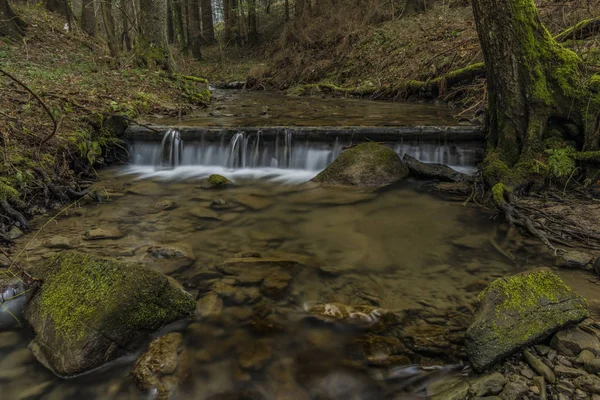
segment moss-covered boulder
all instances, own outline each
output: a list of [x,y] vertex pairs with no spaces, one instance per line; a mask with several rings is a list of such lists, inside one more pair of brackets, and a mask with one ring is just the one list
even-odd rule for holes
[[206,189],[224,188],[232,185],[232,182],[224,176],[217,174],[212,174],[207,178],[202,181],[200,185],[201,188]]
[[409,172],[407,167],[402,161],[396,152],[385,146],[374,143],[363,143],[345,151],[336,158],[333,163],[315,177],[313,181],[323,184],[332,185],[361,186],[369,186],[378,187],[388,185],[403,180],[408,176]]
[[160,273],[141,266],[74,252],[64,252],[52,258],[34,273],[41,283],[35,290],[25,310],[25,317],[37,335],[30,346],[40,362],[59,376],[70,377],[93,369],[139,347],[150,333],[172,322],[192,315],[195,309],[195,300],[173,280]]
[[465,343],[468,356],[474,368],[479,371],[483,370],[500,360],[527,346],[544,339],[567,325],[579,322],[588,316],[587,301],[567,287],[559,277],[546,269],[539,269],[494,281],[478,296],[479,304],[473,322],[467,331]]

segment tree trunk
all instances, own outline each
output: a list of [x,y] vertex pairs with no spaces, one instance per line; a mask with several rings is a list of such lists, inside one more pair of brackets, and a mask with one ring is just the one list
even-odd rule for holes
[[295,15],[296,17],[300,17],[303,15],[305,6],[305,1],[307,0],[296,0],[295,5]]
[[82,0],[82,13],[81,22],[82,28],[85,32],[91,36],[95,36],[96,32],[95,19],[95,7],[94,0]]
[[169,44],[173,44],[175,41],[175,33],[174,22],[173,13],[172,2],[169,0],[167,2],[167,39]]
[[101,11],[105,29],[107,36],[107,40],[111,57],[118,59],[119,52],[118,47],[114,17],[112,7],[112,0],[101,0]]
[[582,71],[582,62],[576,54],[558,44],[540,22],[538,12],[533,0],[472,0],[476,25],[486,65],[489,115],[488,153],[484,165],[484,176],[490,184],[503,183],[512,188],[530,183],[545,160],[546,139],[558,137],[565,142],[572,138],[577,150],[594,150],[598,148],[598,112],[600,108],[600,95],[592,93]]
[[56,12],[66,17],[69,29],[72,29],[72,24],[73,14],[68,0],[45,0],[44,3],[47,9],[52,12]]
[[17,38],[24,35],[26,25],[24,21],[18,16],[13,12],[7,0],[0,0],[0,36],[4,36],[13,38]]
[[173,10],[174,20],[176,28],[176,33],[180,47],[184,52],[187,46],[187,42],[183,11],[182,8],[182,0],[173,0]]
[[257,14],[256,16],[256,0],[248,0],[248,39],[251,44],[256,44],[258,41]]
[[192,54],[195,59],[200,60],[202,57],[201,48],[202,42],[202,38],[200,28],[200,13],[199,0],[189,0],[189,9],[189,41]]
[[224,41],[225,47],[229,45],[233,39],[233,17],[232,4],[234,0],[223,0],[224,28]]
[[140,15],[142,36],[140,40],[139,53],[138,55],[140,59],[146,66],[150,67],[155,64],[164,69],[171,74],[175,71],[175,66],[174,61],[167,43],[167,19],[168,13],[167,0],[141,0]]
[[209,45],[215,42],[214,28],[213,21],[213,17],[212,0],[200,0],[202,12],[202,36],[205,43]]
[[285,21],[288,22],[289,20],[289,0],[285,0]]
[[133,49],[133,45],[131,32],[133,29],[134,22],[133,17],[132,6],[133,0],[123,0],[121,7],[123,21],[123,25],[122,42],[124,47],[126,51],[130,51]]

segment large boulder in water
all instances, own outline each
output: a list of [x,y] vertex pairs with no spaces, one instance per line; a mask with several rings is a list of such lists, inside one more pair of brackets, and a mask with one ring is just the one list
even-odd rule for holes
[[408,176],[409,172],[407,167],[402,161],[396,152],[385,146],[374,143],[363,143],[346,150],[335,159],[333,163],[315,177],[313,181],[324,184],[333,185],[364,186],[370,186],[379,187],[394,183],[403,180]]
[[35,290],[25,310],[25,317],[37,335],[30,346],[40,362],[60,376],[69,377],[88,371],[138,348],[150,333],[172,322],[192,315],[195,309],[195,300],[173,280],[160,273],[141,266],[74,252],[64,252],[51,259],[33,274],[42,282]]
[[547,269],[539,269],[494,281],[479,296],[479,304],[473,322],[467,331],[465,343],[468,356],[474,368],[479,371],[483,370],[500,360],[525,347],[548,337],[565,326],[579,322],[588,316],[587,301],[567,287],[559,277]]

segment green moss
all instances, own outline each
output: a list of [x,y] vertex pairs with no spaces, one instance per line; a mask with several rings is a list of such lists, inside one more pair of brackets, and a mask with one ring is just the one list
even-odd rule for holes
[[[39,298],[39,312],[51,320],[57,334],[68,340],[79,341],[85,338],[90,330],[112,324],[115,330],[130,330],[134,331],[155,330],[168,323],[192,313],[195,307],[193,299],[169,283],[166,277],[142,266],[125,264],[115,260],[98,258],[86,254],[66,252],[53,257],[48,263],[42,273],[43,284]],[[115,319],[107,323],[106,318]]]
[[15,188],[11,186],[2,179],[0,179],[0,200],[12,199],[17,198],[19,197],[19,193]]
[[222,186],[227,185],[231,183],[231,181],[224,177],[224,176],[216,174],[212,174],[207,178],[207,182],[212,186]]
[[588,151],[586,152],[576,152],[572,154],[572,156],[575,160],[579,161],[588,162],[600,162],[600,151]]
[[575,150],[569,146],[565,148],[557,149],[549,149],[545,151],[549,156],[547,162],[551,176],[558,178],[568,176],[572,174],[576,167],[573,157]]
[[498,183],[494,185],[492,189],[492,193],[493,199],[496,204],[501,204],[505,202],[504,195],[505,192],[509,191],[509,189],[505,187],[506,186],[502,183]]

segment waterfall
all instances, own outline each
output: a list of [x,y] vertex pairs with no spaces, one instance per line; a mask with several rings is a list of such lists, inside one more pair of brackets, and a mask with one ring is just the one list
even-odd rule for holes
[[179,131],[170,128],[163,137],[161,144],[161,149],[160,153],[161,157],[159,165],[161,169],[173,169],[180,165],[183,153],[183,142]]
[[[315,139],[307,138],[300,140],[289,131],[283,130],[274,135],[266,135],[261,131],[249,134],[242,131],[232,134],[228,132],[203,135],[194,140],[186,140],[185,147],[178,131],[170,130],[164,135],[162,143],[137,141],[130,144],[131,164],[141,166],[156,166],[160,169],[172,169],[178,167],[217,167],[232,171],[255,169],[270,169],[317,172],[325,168],[343,151],[344,147],[357,142],[360,137],[334,136],[320,136]],[[401,139],[388,145],[400,155],[408,154],[424,162],[432,162],[445,164],[462,171],[474,171],[482,156],[482,146],[479,142],[454,143],[441,138],[437,140]]]

